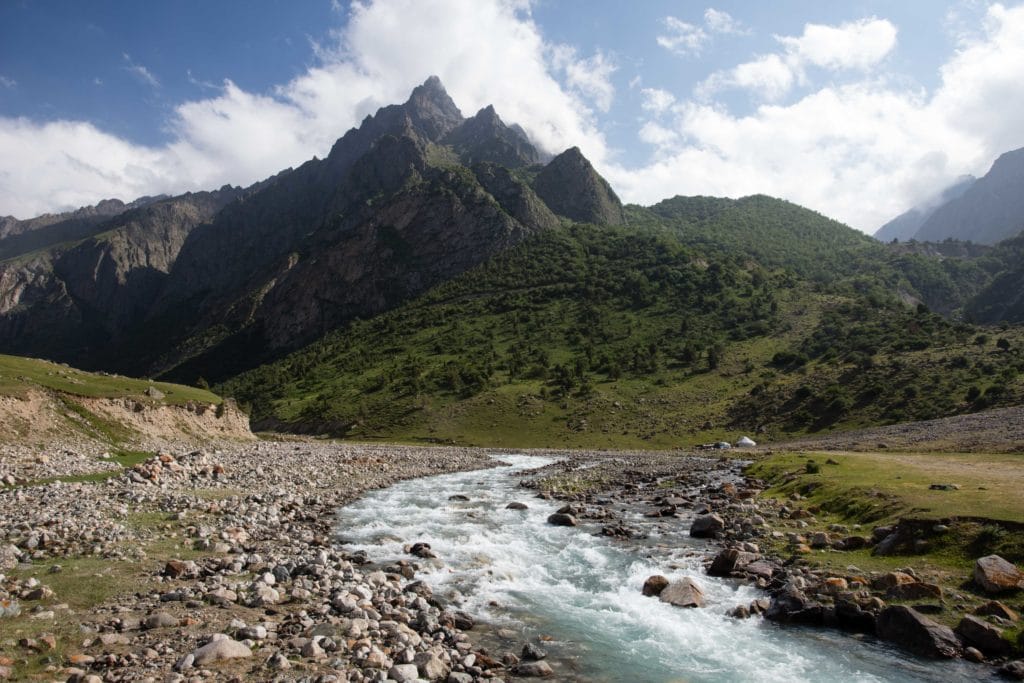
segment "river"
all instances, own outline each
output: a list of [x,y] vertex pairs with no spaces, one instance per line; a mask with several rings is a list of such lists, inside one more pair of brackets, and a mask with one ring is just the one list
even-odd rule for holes
[[[535,498],[533,492],[519,487],[518,471],[543,466],[552,460],[522,455],[501,455],[504,467],[411,480],[371,493],[339,512],[338,534],[353,550],[364,549],[372,561],[384,563],[408,557],[402,547],[417,541],[429,542],[440,561],[418,560],[426,571],[417,575],[441,595],[509,639],[508,648],[516,653],[523,642],[541,637],[560,680],[635,683],[769,681],[974,681],[990,670],[961,662],[935,662],[916,658],[877,641],[857,639],[834,631],[780,626],[760,619],[738,620],[725,616],[727,609],[763,596],[757,589],[703,574],[701,560],[710,546],[689,537],[685,520],[662,531],[638,514],[630,523],[647,524],[652,537],[640,544],[594,536],[591,529],[551,526],[545,519],[562,504]],[[680,609],[640,594],[645,578],[660,573],[672,580],[689,575],[704,588],[708,605],[701,609]],[[505,509],[512,500],[528,504],[526,511]],[[469,497],[468,503],[448,500],[456,493]]]

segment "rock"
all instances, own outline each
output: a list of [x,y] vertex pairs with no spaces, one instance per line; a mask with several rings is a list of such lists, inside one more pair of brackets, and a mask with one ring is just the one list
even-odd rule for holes
[[979,618],[971,615],[965,615],[956,627],[954,631],[964,642],[975,647],[987,655],[997,657],[1009,654],[1012,649],[1011,644],[1002,637],[1003,631]]
[[929,490],[951,491],[961,489],[960,485],[949,483],[934,483],[929,486]]
[[660,595],[663,590],[670,584],[667,578],[661,575],[652,575],[645,580],[642,590],[643,596],[654,597]]
[[990,555],[977,560],[974,568],[973,577],[976,583],[988,593],[995,594],[1024,587],[1024,577],[1016,566],[997,555]]
[[942,600],[943,594],[941,587],[937,585],[923,582],[911,582],[909,583],[903,583],[893,586],[886,591],[886,599],[891,600],[927,600],[931,599]]
[[709,576],[720,577],[728,577],[736,567],[740,556],[740,551],[733,548],[726,548],[718,553],[706,571]]
[[11,544],[0,546],[0,571],[7,571],[15,568],[18,564],[22,553],[17,547]]
[[836,598],[835,603],[835,616],[840,628],[857,633],[874,634],[876,629],[876,619],[874,614],[865,610],[859,605],[851,600]]
[[316,639],[311,639],[303,645],[300,651],[301,656],[308,659],[318,660],[327,659],[327,654]]
[[448,668],[438,656],[431,652],[420,652],[415,655],[414,660],[414,664],[417,668],[421,677],[430,681],[440,680],[446,676],[448,672]]
[[453,672],[449,674],[447,679],[447,683],[472,683],[473,679],[472,675],[460,672]]
[[714,513],[697,516],[691,525],[690,534],[692,537],[703,538],[713,537],[725,528],[725,523],[722,517]]
[[530,661],[528,662],[523,662],[515,666],[512,670],[514,675],[522,677],[545,677],[552,676],[554,672],[548,663],[543,661]]
[[991,601],[978,607],[973,613],[983,616],[996,616],[1000,618],[1005,619],[1011,622],[1018,622],[1019,616],[1015,611],[998,601]]
[[448,501],[461,502],[467,502],[470,500],[469,497],[462,494],[455,494],[448,497]]
[[810,535],[810,546],[813,548],[825,548],[831,546],[831,539],[829,534],[825,532],[816,532]]
[[765,612],[765,618],[777,622],[819,626],[824,622],[825,609],[822,605],[811,599],[799,589],[792,585],[788,585],[785,589],[774,595],[768,608]]
[[547,523],[556,526],[566,526],[573,527],[577,526],[577,519],[570,514],[566,513],[557,512],[550,515],[547,519]]
[[426,559],[437,558],[436,554],[432,551],[429,543],[423,542],[417,542],[412,545],[409,552],[414,556]]
[[265,665],[268,668],[282,670],[291,669],[291,663],[284,654],[279,652],[272,655],[266,660]]
[[927,657],[944,658],[953,658],[960,655],[962,648],[953,631],[947,627],[939,624],[909,607],[900,605],[884,608],[878,616],[876,624],[878,638],[892,642],[916,654]]
[[535,644],[528,642],[523,647],[521,653],[522,659],[526,661],[537,661],[545,659],[547,655],[546,651]]
[[1024,660],[1016,660],[1005,663],[999,670],[999,674],[1003,677],[1013,680],[1024,680]]
[[677,581],[671,583],[660,592],[659,598],[662,602],[666,602],[678,607],[692,607],[696,608],[703,607],[705,603],[705,598],[703,592],[698,584],[692,579],[685,577]]
[[889,572],[874,580],[871,585],[876,590],[887,590],[899,585],[908,584],[917,582],[916,578],[903,572]]
[[224,660],[250,657],[252,653],[249,647],[226,636],[220,639],[214,640],[199,648],[192,653],[194,658],[193,665],[199,667],[214,662]]
[[175,627],[179,625],[179,619],[165,611],[159,611],[149,615],[144,619],[142,624],[144,628],[149,629]]
[[419,673],[415,664],[400,664],[392,666],[388,673],[388,677],[398,683],[408,683],[419,679]]
[[506,507],[506,509],[515,510],[526,510],[529,508],[526,504],[519,502],[510,502]]

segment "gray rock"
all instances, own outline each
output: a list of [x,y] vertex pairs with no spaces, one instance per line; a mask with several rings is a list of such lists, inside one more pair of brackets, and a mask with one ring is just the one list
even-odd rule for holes
[[447,683],[473,683],[473,678],[470,674],[458,672],[453,672],[448,675]]
[[547,520],[548,524],[559,526],[568,526],[573,527],[577,526],[577,520],[570,514],[557,512],[550,515]]
[[165,611],[159,611],[147,616],[143,622],[143,626],[147,629],[174,627],[178,626],[179,622],[178,618]]
[[890,641],[916,654],[927,657],[944,658],[953,658],[959,656],[962,651],[961,645],[952,630],[932,620],[909,607],[900,605],[884,608],[878,616],[876,623],[877,634],[881,639]]
[[193,652],[194,660],[193,664],[198,667],[217,661],[251,657],[252,653],[249,647],[226,636],[220,639],[212,641]]
[[420,675],[415,664],[400,664],[392,666],[388,673],[389,678],[400,683],[405,683],[418,680]]
[[705,603],[705,596],[699,585],[692,579],[686,577],[671,583],[660,592],[659,599],[664,602],[680,607],[697,608],[703,607]]
[[997,657],[1009,654],[1012,649],[1011,644],[1002,637],[1003,631],[979,618],[971,615],[965,615],[956,627],[954,631],[964,642],[975,647],[987,655]]
[[544,661],[530,661],[528,662],[523,662],[515,666],[512,671],[516,675],[522,677],[545,677],[552,676],[554,673],[550,665]]
[[414,664],[418,670],[421,677],[427,680],[432,681],[439,680],[445,677],[448,672],[448,668],[441,659],[431,652],[420,652],[415,655],[414,660]]
[[506,507],[506,509],[515,510],[526,510],[529,508],[526,504],[519,502],[510,502]]
[[653,575],[646,579],[642,589],[642,593],[644,596],[655,597],[661,594],[664,589],[670,584],[667,578],[661,575]]
[[703,538],[713,537],[725,528],[725,523],[722,517],[714,513],[702,515],[694,519],[690,529],[690,534],[692,537]]
[[539,661],[545,659],[547,655],[546,651],[535,644],[528,642],[523,646],[521,654],[523,660],[530,661]]

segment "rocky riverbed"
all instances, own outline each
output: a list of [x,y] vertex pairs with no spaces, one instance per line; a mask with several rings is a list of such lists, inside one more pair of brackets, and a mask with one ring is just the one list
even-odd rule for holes
[[[551,670],[527,642],[495,650],[497,639],[452,601],[434,594],[420,571],[438,568],[430,548],[411,544],[372,564],[364,551],[338,543],[337,510],[367,492],[406,479],[494,466],[493,450],[261,441],[199,450],[167,450],[101,481],[59,481],[38,485],[16,485],[0,490],[0,677],[84,681],[302,680],[309,681],[447,680],[459,683],[546,674]],[[951,631],[908,604],[935,602],[934,586],[912,569],[882,574],[820,571],[801,559],[808,550],[878,543],[911,531],[836,529],[822,538],[800,534],[815,512],[761,497],[758,482],[744,479],[738,461],[660,453],[543,452],[559,461],[522,477],[524,506],[532,494],[563,501],[554,523],[576,525],[643,553],[651,530],[685,530],[710,542],[694,551],[706,558],[706,573],[761,589],[752,600],[728,607],[735,619],[759,618],[877,635],[926,655],[962,657],[1003,667],[1008,676],[1023,669],[994,637],[1017,621],[1014,608],[994,601]],[[31,477],[79,475],[91,454],[35,462]],[[703,609],[699,577],[678,602]],[[660,581],[649,589],[654,601]],[[666,595],[681,595],[676,585]]]
[[[841,630],[858,637],[873,637],[925,658],[967,660],[981,665],[975,675],[984,678],[996,671],[1005,678],[1024,680],[1024,661],[1020,660],[1024,639],[1015,643],[1012,635],[1020,630],[1020,601],[1024,575],[1016,567],[995,555],[977,559],[971,577],[951,590],[913,567],[914,555],[934,537],[950,531],[942,522],[906,520],[897,525],[866,528],[833,525],[825,532],[815,518],[818,510],[796,498],[785,502],[761,495],[765,482],[743,477],[743,463],[734,459],[713,460],[693,458],[684,470],[677,456],[651,453],[614,453],[595,459],[594,454],[572,454],[546,468],[541,478],[523,484],[568,502],[549,522],[561,525],[599,524],[601,534],[627,540],[644,536],[644,525],[629,525],[617,510],[638,511],[661,526],[686,524],[690,536],[709,539],[711,546],[704,566],[707,576],[729,578],[762,589],[763,596],[728,610],[735,619],[763,618],[783,624]],[[864,572],[851,563],[842,570],[821,568],[813,557],[815,553],[841,554],[866,547],[883,556],[906,555],[907,566],[891,571]],[[700,584],[687,579],[674,583],[654,574],[643,586],[644,594],[685,607],[704,607]]]
[[[363,556],[346,554],[331,541],[336,509],[364,492],[407,478],[491,466],[485,452],[467,449],[267,442],[199,451],[163,452],[102,482],[65,482],[12,486],[1,491],[0,586],[0,677],[90,681],[197,680],[265,680],[378,681],[396,677],[446,677],[453,656],[462,661],[468,652],[458,625],[463,618],[438,610],[404,575],[365,568]],[[69,472],[59,470],[63,458],[53,458],[48,477],[79,474],[78,458],[68,458]]]

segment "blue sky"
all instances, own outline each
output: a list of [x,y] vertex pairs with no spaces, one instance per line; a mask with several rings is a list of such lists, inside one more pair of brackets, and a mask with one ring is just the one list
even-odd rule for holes
[[404,100],[412,86],[437,73],[466,116],[492,102],[505,120],[522,124],[538,144],[554,152],[578,144],[626,201],[649,203],[677,194],[742,195],[761,192],[790,199],[870,232],[896,213],[925,200],[963,173],[983,174],[997,155],[1024,143],[1024,5],[966,0],[815,2],[601,2],[594,0],[519,0],[209,1],[146,2],[10,0],[0,5],[0,213],[22,217],[94,203],[100,199],[248,184],[327,151],[333,141],[378,106]]

